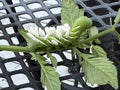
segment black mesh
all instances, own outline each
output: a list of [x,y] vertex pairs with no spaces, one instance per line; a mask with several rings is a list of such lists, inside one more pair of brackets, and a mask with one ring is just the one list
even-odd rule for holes
[[[0,0],[0,30],[4,34],[0,35],[0,44],[4,42],[4,44],[9,45],[17,45],[26,46],[26,42],[25,41],[20,35],[18,32],[19,29],[26,29],[30,23],[36,24],[38,26],[42,28],[46,27],[44,26],[60,25],[60,18],[61,0],[53,0],[52,2],[49,0]],[[40,67],[37,62],[32,61],[30,60],[31,56],[27,53],[13,52],[4,51],[0,51],[0,57],[1,55],[0,62],[0,80],[2,80],[3,84],[4,82],[6,86],[0,86],[1,90],[25,90],[25,88],[29,88],[26,90],[43,90],[41,83],[39,82],[40,74]],[[120,0],[77,0],[77,4],[85,10],[85,14],[93,20],[95,26],[99,27],[100,31],[105,29],[109,27],[113,24],[113,20],[115,17],[117,13],[118,8],[120,8]],[[98,90],[114,90],[113,88],[108,85],[100,86],[95,88],[91,88],[87,85],[83,79],[83,74],[79,73],[79,69],[80,67],[76,58],[76,57],[71,56],[71,58],[68,58],[65,54],[65,53],[69,54],[73,52],[70,50],[65,51],[53,52],[53,54],[57,54],[59,57],[63,59],[63,60],[58,63],[59,66],[63,66],[63,65],[69,68],[68,71],[73,74],[71,75],[67,75],[59,78],[62,81],[70,79],[73,79],[73,86],[67,85],[69,84],[62,83],[62,90],[91,90],[89,89]],[[83,88],[78,87],[78,82],[80,82],[83,87]],[[119,55],[119,49],[117,53],[117,50],[115,53],[118,57]],[[106,42],[109,40],[103,39],[102,40]],[[15,67],[11,67],[10,65],[14,64]],[[120,29],[120,23],[117,28]],[[25,78],[25,80],[21,80],[22,79],[20,78]],[[18,80],[19,81],[14,80],[17,78]],[[11,69],[11,68],[16,68],[12,70]],[[38,14],[43,14],[42,16]],[[117,39],[113,39],[112,41],[113,41]],[[19,80],[20,80],[22,81],[20,83]],[[117,61],[119,61],[118,58]],[[21,9],[18,8],[23,8]],[[113,34],[112,37],[114,36]],[[118,63],[117,64],[119,67]]]

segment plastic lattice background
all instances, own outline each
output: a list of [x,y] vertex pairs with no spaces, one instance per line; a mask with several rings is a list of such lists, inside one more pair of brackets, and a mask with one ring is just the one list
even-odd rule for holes
[[[0,34],[0,44],[11,45],[18,45],[25,46],[26,44],[25,40],[22,38],[18,32],[18,29],[27,29],[30,25],[34,25],[34,24],[42,28],[46,26],[56,25],[60,25],[60,16],[61,4],[61,0],[0,0],[0,31],[2,31],[2,34]],[[26,53],[16,52],[0,51],[0,90],[43,90],[43,89],[39,80],[40,76],[39,72],[40,68],[40,66],[35,62],[30,60],[30,55]],[[62,51],[54,53],[53,53],[59,60],[58,66],[58,71],[63,72],[63,67],[68,72],[73,74],[71,75],[65,75],[60,78],[64,83],[62,83],[62,90],[92,90],[90,89],[97,90],[114,90],[113,88],[108,85],[107,85],[91,88],[85,82],[82,77],[83,76],[79,71],[79,67],[78,62],[76,58],[71,56],[70,53],[73,51],[69,50],[64,50],[66,51]],[[77,5],[78,3],[79,7],[84,9],[85,10],[85,14],[93,20],[95,26],[99,27],[99,30],[103,30],[111,26],[115,17],[117,13],[118,8],[120,8],[120,0],[77,0]],[[118,51],[113,52],[116,54],[111,56],[116,60],[116,65],[118,68],[118,72],[120,67],[119,58],[119,45],[116,46],[118,47],[114,49]],[[108,35],[107,38],[102,38],[103,42],[106,43],[102,45],[106,50],[106,47],[103,46],[106,45],[108,40],[110,44],[111,43],[118,39],[114,38],[115,39],[111,40]],[[117,28],[120,29],[120,23]],[[114,37],[114,35],[110,35],[110,37]],[[82,88],[80,88],[80,87],[80,82],[82,86]],[[72,85],[68,85],[71,84],[72,81]],[[70,57],[67,56],[69,55]]]

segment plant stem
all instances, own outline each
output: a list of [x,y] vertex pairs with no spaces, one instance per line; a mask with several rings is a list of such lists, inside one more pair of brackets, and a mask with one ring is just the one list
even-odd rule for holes
[[19,46],[14,46],[4,45],[0,45],[0,50],[3,50],[16,52],[30,52],[29,48],[26,46],[27,47]]
[[99,33],[96,35],[92,37],[86,39],[82,41],[79,41],[79,44],[89,43],[89,42],[98,38],[102,36],[115,31],[115,28],[111,28],[109,29],[108,29]]

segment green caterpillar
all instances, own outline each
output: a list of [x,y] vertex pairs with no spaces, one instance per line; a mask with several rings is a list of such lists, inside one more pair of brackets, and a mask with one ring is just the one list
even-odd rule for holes
[[[29,45],[31,49],[31,45],[35,45],[34,50],[32,51],[36,51],[36,48],[35,48],[36,46],[37,44],[37,48],[41,48],[40,49],[44,48],[44,50],[50,50],[54,48],[58,49],[62,47],[62,48],[66,48],[72,45],[72,46],[76,44],[77,43],[79,38],[80,38],[80,36],[84,31],[92,26],[92,22],[91,19],[87,18],[89,17],[83,16],[79,18],[74,22],[73,27],[69,32],[68,34],[69,34],[68,36],[64,35],[62,35],[62,38],[61,38],[54,36],[50,36],[46,39],[43,37],[37,37],[35,36],[29,37],[32,38],[31,41],[32,39],[31,43],[29,42]],[[27,41],[28,41],[30,40],[28,35],[29,33],[26,31],[21,31],[21,35],[23,35],[23,36],[26,40]],[[33,37],[39,40],[37,41],[39,42],[35,42],[33,39],[32,41]]]
[[70,31],[69,38],[72,40],[70,41],[74,41],[78,39],[79,39],[80,36],[83,31],[84,33],[84,31],[92,26],[92,20],[89,18],[85,16],[81,16],[83,17],[78,18],[73,25],[73,29]]
[[69,33],[69,37],[67,37],[63,35],[61,39],[60,39],[56,37],[48,37],[49,40],[52,41],[50,40],[54,40],[59,43],[58,44],[57,46],[69,47],[67,46],[72,45],[76,43],[80,36],[84,31],[92,26],[92,20],[89,18],[85,16],[81,16],[83,17],[78,18],[73,25],[73,29],[71,29]]

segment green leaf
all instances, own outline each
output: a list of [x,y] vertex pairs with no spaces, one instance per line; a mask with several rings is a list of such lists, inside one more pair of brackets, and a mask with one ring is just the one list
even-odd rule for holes
[[116,68],[112,63],[112,62],[107,59],[109,58],[101,57],[96,57],[94,58],[84,58],[82,65],[82,70],[85,74],[85,78],[87,82],[93,84],[91,85],[95,84],[102,85],[109,84],[116,89],[118,88],[117,72]]
[[48,59],[49,57],[51,61],[53,66],[56,67],[57,67],[57,60],[51,53],[47,52]]
[[44,88],[45,86],[47,89],[48,90],[61,90],[61,83],[59,79],[59,75],[55,70],[54,68],[50,66],[46,66],[46,63],[44,62],[46,62],[44,57],[40,55],[37,53],[33,53],[34,55],[33,54],[35,60],[36,59],[39,63],[41,67],[41,82]]
[[94,43],[101,44],[101,41],[98,39],[93,40],[96,42]]
[[28,32],[25,30],[19,30],[19,33],[23,36],[26,41],[29,47],[32,43],[36,42],[32,40],[27,34]]
[[98,34],[98,28],[94,26],[95,27],[91,27],[89,31],[89,37],[90,37],[94,36]]
[[[75,0],[62,0],[62,4],[61,17],[61,23],[63,24],[68,23],[71,28],[72,28],[73,24],[75,21],[75,20],[79,18],[79,17],[84,15],[84,13],[83,9],[78,9],[80,8],[76,5]],[[73,14],[73,12],[74,12],[74,13]]]
[[90,54],[86,54],[81,52],[75,47],[74,46],[73,51],[74,53],[79,55],[81,57],[86,59],[89,58],[96,57],[94,55]]
[[96,45],[94,46],[92,46],[92,52],[95,56],[100,57],[106,57],[108,55],[106,53],[100,46]]
[[[98,28],[94,26],[90,28],[89,33],[89,37],[92,37],[98,34],[99,32]],[[99,39],[95,39],[94,41],[99,44],[101,43]]]
[[[31,60],[39,61],[38,60],[37,58],[36,60],[36,55],[37,54],[38,54],[40,55],[40,53],[41,52],[35,52],[37,53],[35,54],[35,53],[30,53],[32,57],[31,56]],[[47,58],[41,56],[38,57],[41,57],[41,61],[43,65],[44,64],[45,65],[50,63],[46,61]]]
[[57,72],[55,72],[55,68],[54,70],[51,66],[42,66],[41,73],[41,79],[42,85],[46,86],[47,88],[47,90],[61,90],[61,83],[59,79],[59,76]]
[[25,30],[19,30],[19,33],[23,36],[26,41],[28,46],[31,51],[35,51],[37,48],[41,48],[45,46],[45,45],[39,42],[37,42],[35,41],[26,34],[29,33]]
[[118,13],[115,19],[114,20],[115,25],[114,23],[115,27],[120,21],[120,10],[119,8]]

